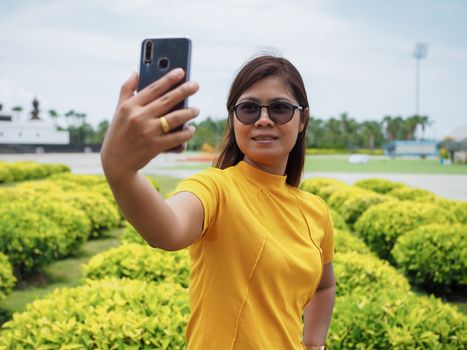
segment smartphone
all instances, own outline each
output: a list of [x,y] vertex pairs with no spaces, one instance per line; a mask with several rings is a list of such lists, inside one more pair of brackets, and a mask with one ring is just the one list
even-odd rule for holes
[[[190,38],[153,38],[151,39],[144,39],[142,43],[141,51],[138,88],[138,92],[162,77],[171,70],[177,68],[182,68],[185,72],[183,80],[171,87],[171,90],[188,81],[190,76],[191,54],[192,44]],[[187,108],[188,104],[187,98],[165,113],[167,114],[175,110]],[[184,150],[185,145],[180,145],[172,149],[165,152],[180,152]],[[173,132],[183,130],[185,125],[181,125],[171,130]]]

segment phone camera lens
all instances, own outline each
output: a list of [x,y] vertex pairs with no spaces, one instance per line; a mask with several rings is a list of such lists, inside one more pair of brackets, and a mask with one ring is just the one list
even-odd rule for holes
[[152,60],[152,42],[148,40],[145,44],[145,64],[150,64]]
[[158,62],[158,65],[160,69],[165,70],[169,67],[169,60],[165,57],[161,58],[160,58]]

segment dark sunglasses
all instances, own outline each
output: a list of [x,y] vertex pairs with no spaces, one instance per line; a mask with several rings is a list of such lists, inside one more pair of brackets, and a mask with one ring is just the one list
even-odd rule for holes
[[255,123],[260,117],[261,111],[263,107],[267,108],[269,118],[276,124],[284,124],[290,121],[292,118],[296,109],[302,111],[304,107],[295,105],[285,102],[275,102],[268,105],[260,105],[254,102],[246,101],[248,102],[243,102],[231,108],[231,111],[234,112],[237,118],[241,123],[249,125]]

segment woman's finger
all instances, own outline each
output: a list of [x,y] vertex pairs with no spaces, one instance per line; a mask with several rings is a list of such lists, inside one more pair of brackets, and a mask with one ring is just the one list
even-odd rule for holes
[[187,126],[184,130],[172,133],[169,133],[160,137],[160,141],[164,144],[164,150],[171,149],[182,144],[183,144],[188,141],[192,138],[195,132],[195,128],[192,126]]
[[[168,125],[168,130],[172,130],[194,118],[199,115],[199,109],[192,107],[194,108],[185,109],[174,111],[164,116],[164,118]],[[165,134],[161,120],[158,118],[157,120],[158,124],[157,126],[160,131],[160,134],[163,135]]]
[[121,88],[118,102],[117,107],[119,106],[133,96],[137,86],[138,78],[138,74],[134,71],[131,76],[128,79],[122,86]]
[[148,86],[141,90],[136,96],[134,100],[137,105],[144,106],[153,101],[162,95],[174,85],[180,81],[183,77],[185,73],[182,68],[176,68],[171,71],[164,76]]
[[186,82],[180,86],[152,102],[145,107],[145,113],[150,119],[154,116],[162,115],[168,112],[175,106],[190,96],[194,94],[198,91],[199,87],[198,83],[192,82]]

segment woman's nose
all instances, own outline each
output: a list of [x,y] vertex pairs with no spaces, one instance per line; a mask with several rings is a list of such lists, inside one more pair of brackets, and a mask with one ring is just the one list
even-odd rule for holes
[[274,122],[270,119],[269,114],[269,112],[267,106],[261,106],[260,109],[260,114],[258,119],[255,124],[257,126],[270,126],[268,125],[274,126]]

